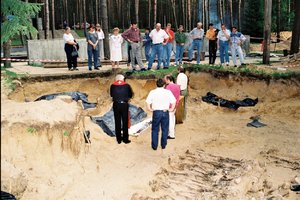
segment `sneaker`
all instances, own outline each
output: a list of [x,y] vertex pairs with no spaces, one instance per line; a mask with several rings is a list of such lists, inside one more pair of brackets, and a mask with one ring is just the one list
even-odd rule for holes
[[230,63],[226,62],[226,66],[229,66],[229,64]]
[[75,68],[73,69],[78,71],[80,69],[77,68]]
[[97,70],[100,70],[98,67],[93,69]]
[[145,70],[147,69],[143,68],[139,71],[147,71]]
[[167,139],[175,139],[175,137],[172,137],[168,136]]
[[156,148],[152,147],[153,150],[157,150],[157,146]]
[[235,69],[237,66],[238,65],[234,65]]
[[147,68],[147,70],[151,70],[153,68]]
[[246,66],[246,64],[244,63],[242,63],[241,66]]
[[91,71],[93,70],[89,68],[88,70]]
[[122,141],[117,141],[119,145],[120,144],[121,144]]
[[163,69],[168,69],[170,67],[163,67]]

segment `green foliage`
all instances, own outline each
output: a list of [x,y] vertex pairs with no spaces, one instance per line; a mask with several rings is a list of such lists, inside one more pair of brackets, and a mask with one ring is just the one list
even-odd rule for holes
[[2,0],[1,3],[1,15],[4,19],[1,23],[1,45],[6,42],[14,36],[20,33],[23,35],[27,35],[32,34],[34,37],[37,33],[37,30],[33,27],[31,21],[31,17],[35,16],[41,9],[41,4],[31,3],[27,3],[20,0]]
[[33,134],[37,132],[37,130],[33,127],[29,127],[28,129],[27,127],[27,132],[33,135]]
[[245,19],[242,25],[243,25],[243,32],[244,34],[248,34],[252,36],[258,37],[262,37],[263,36],[264,22],[264,0],[250,0],[252,1],[247,0],[245,4],[246,4],[245,9]]
[[21,75],[19,75],[14,72],[13,72],[1,67],[2,68],[0,69],[5,71],[4,76],[4,83],[6,87],[12,91],[14,91],[16,88],[16,82],[13,80],[19,79],[23,76]]
[[65,131],[64,130],[63,135],[67,137],[68,136],[71,134],[67,131]]

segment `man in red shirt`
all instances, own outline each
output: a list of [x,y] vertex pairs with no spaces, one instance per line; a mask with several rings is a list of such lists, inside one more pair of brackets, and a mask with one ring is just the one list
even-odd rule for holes
[[173,44],[174,38],[175,40],[175,35],[173,31],[171,29],[171,25],[172,24],[168,23],[165,29],[165,31],[169,37],[167,40],[167,42],[165,46],[164,44],[163,57],[163,68],[167,70],[170,65],[170,61],[172,50]]
[[168,75],[164,77],[166,84],[165,89],[170,90],[175,98],[176,99],[176,103],[175,108],[173,111],[169,111],[169,132],[168,139],[175,139],[175,126],[176,122],[175,115],[176,109],[179,103],[180,93],[180,86],[174,83],[175,81],[173,76],[169,75]]

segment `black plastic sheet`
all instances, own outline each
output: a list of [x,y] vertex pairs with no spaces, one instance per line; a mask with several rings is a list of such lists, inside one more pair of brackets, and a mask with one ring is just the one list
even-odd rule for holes
[[236,110],[240,107],[255,106],[258,102],[258,98],[254,99],[248,98],[246,98],[242,100],[238,100],[234,101],[224,99],[210,92],[208,92],[205,97],[204,95],[202,98],[203,101],[217,106],[220,105],[221,107],[225,107]]
[[58,93],[45,95],[38,98],[34,101],[47,100],[51,100],[57,97],[58,96],[71,96],[74,101],[76,101],[81,100],[82,102],[83,108],[86,109],[91,108],[95,108],[97,104],[95,103],[90,103],[88,100],[88,95],[84,93],[78,92],[64,92],[62,93]]
[[249,127],[253,127],[258,128],[262,127],[267,126],[266,124],[259,122],[259,119],[254,119],[254,120],[246,125]]
[[[113,108],[111,108],[110,111],[105,114],[101,117],[91,117],[91,119],[92,121],[100,126],[106,134],[112,137],[115,137],[115,125]],[[144,120],[147,116],[147,114],[142,108],[129,104],[130,122],[131,125],[134,125]]]
[[16,200],[15,196],[9,193],[2,191],[1,192],[1,200]]

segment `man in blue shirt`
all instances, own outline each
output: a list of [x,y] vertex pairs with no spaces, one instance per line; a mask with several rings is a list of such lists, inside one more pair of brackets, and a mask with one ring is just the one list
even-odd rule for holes
[[231,48],[232,60],[234,64],[234,67],[237,67],[236,62],[236,54],[238,54],[240,61],[240,62],[242,66],[245,65],[244,62],[244,57],[243,52],[241,46],[246,39],[244,35],[241,33],[237,31],[237,27],[233,26],[232,29],[232,31],[230,35],[230,40]]
[[145,56],[147,61],[149,61],[151,48],[152,41],[149,35],[150,35],[150,28],[145,28],[145,35],[143,39],[144,44]]

